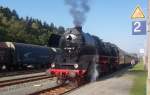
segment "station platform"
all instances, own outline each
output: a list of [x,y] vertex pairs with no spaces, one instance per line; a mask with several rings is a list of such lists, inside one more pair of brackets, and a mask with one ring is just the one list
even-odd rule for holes
[[82,87],[70,93],[66,94],[67,95],[130,95],[130,91],[132,87],[134,81],[133,81],[135,76],[128,70],[130,69],[124,69],[119,72],[117,72],[111,75],[105,77],[96,82],[93,82]]

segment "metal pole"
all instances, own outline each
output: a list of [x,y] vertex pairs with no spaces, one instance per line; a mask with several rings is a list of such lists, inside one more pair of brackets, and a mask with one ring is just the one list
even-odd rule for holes
[[147,84],[147,95],[150,95],[150,48],[149,50],[150,44],[149,45],[150,41],[150,32],[149,34],[150,30],[150,0],[148,0],[148,11],[147,18],[148,16],[147,21],[148,26],[147,24],[148,29],[147,36],[148,34],[147,39],[147,51],[148,55],[147,53],[148,57],[148,64],[147,62],[148,67],[148,71]]

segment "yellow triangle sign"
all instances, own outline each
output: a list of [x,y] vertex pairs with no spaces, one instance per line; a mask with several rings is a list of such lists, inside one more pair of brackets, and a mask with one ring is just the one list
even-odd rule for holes
[[133,13],[131,17],[132,19],[145,18],[144,14],[141,8],[139,7],[141,6],[137,6]]

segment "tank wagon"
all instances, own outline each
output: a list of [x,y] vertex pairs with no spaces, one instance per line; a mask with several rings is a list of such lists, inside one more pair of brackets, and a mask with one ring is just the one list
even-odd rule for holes
[[42,67],[48,68],[51,64],[51,63],[53,60],[55,56],[55,52],[54,49],[44,46],[35,45],[19,43],[11,42],[0,42],[0,69],[13,70],[29,68],[44,68]]

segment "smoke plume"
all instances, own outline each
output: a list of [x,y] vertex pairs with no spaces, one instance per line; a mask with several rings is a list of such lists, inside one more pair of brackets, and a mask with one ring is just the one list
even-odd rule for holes
[[89,4],[89,0],[65,0],[65,4],[66,4],[70,6],[70,14],[71,14],[73,18],[73,22],[75,26],[82,26],[86,20],[86,15],[85,14],[89,12],[90,9]]

